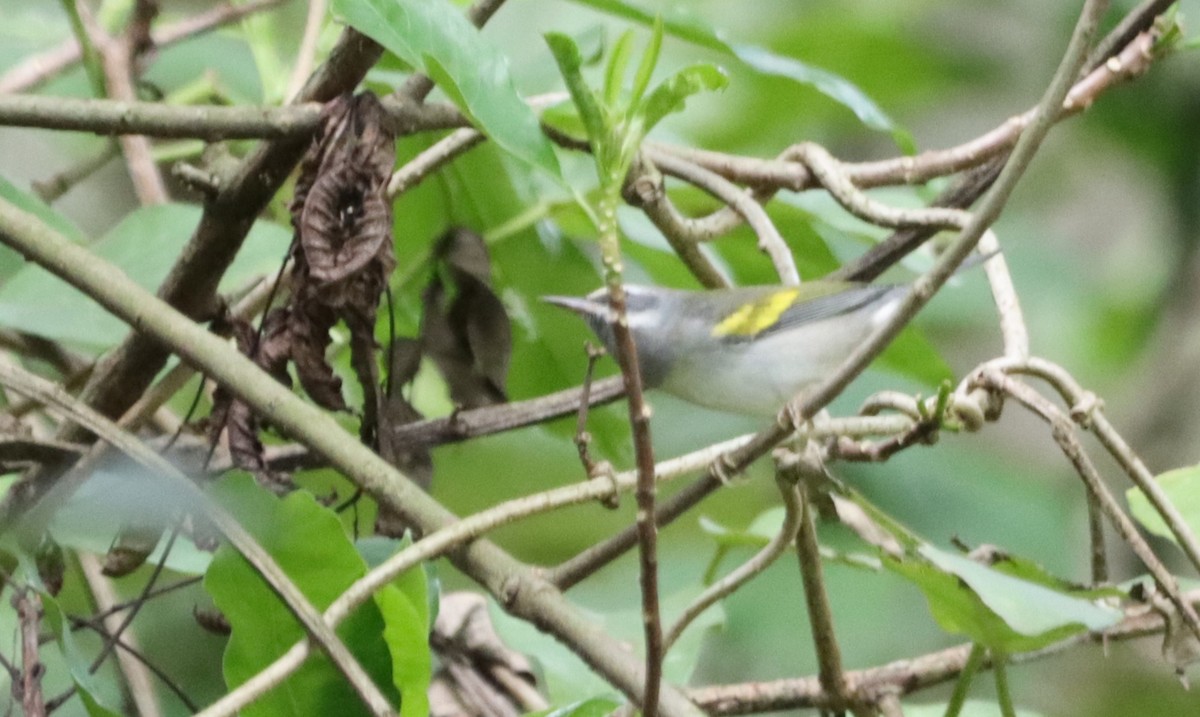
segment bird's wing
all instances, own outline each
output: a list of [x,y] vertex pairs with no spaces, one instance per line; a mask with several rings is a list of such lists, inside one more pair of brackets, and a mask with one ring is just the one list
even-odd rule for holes
[[814,284],[790,289],[784,289],[766,294],[744,305],[719,322],[713,335],[734,342],[767,336],[790,328],[847,314],[867,306],[903,288],[897,285],[829,284]]

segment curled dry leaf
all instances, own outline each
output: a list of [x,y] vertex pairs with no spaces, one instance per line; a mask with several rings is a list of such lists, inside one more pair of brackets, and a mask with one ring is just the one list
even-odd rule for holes
[[[245,325],[233,325],[240,349],[277,380],[290,386],[287,364],[290,360],[302,387],[315,403],[329,410],[346,410],[340,380],[326,357],[331,330],[340,320],[349,328],[353,367],[364,393],[364,437],[374,436],[379,411],[378,378],[374,329],[379,301],[395,263],[392,235],[392,212],[385,191],[395,157],[393,130],[376,96],[365,93],[356,96],[344,95],[325,105],[320,132],[303,160],[291,209],[295,236],[292,247],[293,289],[287,304],[269,311],[257,336]],[[272,487],[287,485],[267,469],[256,419],[246,405],[219,394],[213,412],[212,430],[227,429],[234,464],[251,471]]]
[[531,665],[525,657],[503,643],[492,625],[485,598],[470,592],[456,592],[443,595],[430,641],[439,658],[440,666],[430,687],[431,714],[438,717],[515,716],[534,710],[544,709],[549,705],[536,688],[536,682]]

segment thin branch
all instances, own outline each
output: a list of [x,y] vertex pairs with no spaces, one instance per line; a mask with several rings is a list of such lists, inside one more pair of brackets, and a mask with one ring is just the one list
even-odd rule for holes
[[[824,580],[819,544],[816,532],[814,510],[815,482],[825,479],[824,467],[811,457],[811,451],[809,455],[788,454],[780,462],[778,469],[781,480],[790,482],[801,491],[800,521],[796,537],[796,544],[807,612],[819,667],[819,682],[839,710],[851,707],[852,697],[846,683],[840,648],[835,635],[832,613]],[[816,444],[807,444],[814,449]]]
[[644,154],[635,160],[623,194],[627,202],[634,206],[639,207],[661,232],[679,258],[700,283],[707,288],[723,288],[731,286],[731,282],[717,265],[706,256],[700,245],[707,237],[694,231],[692,220],[682,215],[666,193],[662,175],[650,160]]
[[1072,420],[1091,431],[1122,468],[1130,479],[1143,493],[1160,516],[1195,569],[1200,572],[1200,540],[1189,524],[1162,489],[1158,481],[1107,418],[1097,397],[1080,386],[1070,374],[1061,367],[1038,357],[1032,357],[1024,362],[996,362],[996,368],[1008,372],[1036,375],[1054,387],[1068,404]]
[[[109,98],[119,101],[131,102],[137,99],[135,84],[139,56],[147,49],[150,25],[159,10],[156,0],[135,0],[125,32],[110,38],[95,21],[85,23],[90,39],[101,55],[106,93]],[[165,183],[154,158],[149,138],[135,134],[124,134],[118,138],[139,203],[146,205],[165,203],[169,198]]]
[[791,286],[799,285],[800,279],[791,251],[766,213],[765,209],[746,191],[714,172],[666,153],[656,152],[648,146],[644,151],[651,162],[664,173],[691,183],[729,206],[749,224],[757,236],[759,249],[769,256],[782,283]]
[[637,507],[635,528],[638,536],[639,578],[644,639],[645,665],[641,691],[626,689],[626,694],[639,706],[646,717],[656,717],[663,708],[659,703],[662,686],[663,641],[659,587],[656,507],[657,497],[654,476],[654,456],[650,428],[651,408],[645,397],[638,354],[626,312],[626,294],[623,282],[616,212],[620,188],[609,186],[601,189],[599,239],[611,312],[608,328],[612,335],[616,359],[623,378],[637,469],[637,484],[635,492]]
[[[472,127],[461,127],[420,153],[406,164],[395,171],[390,179],[387,189],[387,196],[392,199],[414,187],[435,171],[459,156],[486,140],[486,135]],[[535,110],[547,107],[557,103],[563,99],[563,92],[553,92],[526,98],[526,103]]]
[[441,167],[483,142],[487,137],[473,128],[461,128],[453,132],[416,156],[393,174],[387,187],[387,197],[394,198],[417,185],[425,178]]
[[998,310],[1005,355],[1019,360],[1029,357],[1029,337],[1017,293],[995,232],[988,230],[980,240],[979,250],[982,255],[992,257],[983,264],[990,285],[994,303]]
[[[978,166],[990,158],[1003,155],[1014,146],[1022,133],[1033,121],[1038,108],[1033,108],[960,145],[891,159],[843,164],[844,174],[857,188],[864,189],[901,184],[921,184],[935,178],[957,173]],[[730,180],[758,187],[803,191],[823,184],[810,167],[785,154],[775,160],[744,157],[708,150],[653,143],[646,143],[656,154],[669,154],[701,166]],[[1114,48],[1121,48],[1119,53],[1103,62],[1090,63],[1091,71],[1077,82],[1063,99],[1056,121],[1068,118],[1085,110],[1105,91],[1146,71],[1154,58],[1151,49],[1157,36],[1156,30],[1132,34]]]
[[[137,134],[165,138],[194,138],[212,141],[231,139],[295,139],[309,136],[317,129],[322,105],[311,101],[280,107],[265,106],[169,105],[157,102],[129,101],[24,95],[0,96],[0,126],[26,127],[80,131],[114,135]],[[413,102],[388,98],[383,105],[402,133],[461,127],[465,121],[454,107],[442,104],[417,105]]]
[[[922,182],[966,169],[969,173],[932,203],[932,207],[966,207],[979,198],[994,181],[1009,152],[1035,113],[1035,109],[1009,120],[988,133],[956,147],[893,159],[842,165],[850,181],[859,188]],[[796,161],[793,153],[786,150],[777,159],[767,160],[730,155],[714,151],[649,143],[655,150],[677,155],[732,180],[749,184],[757,201],[766,201],[777,189],[804,191],[820,184],[806,165]],[[1099,61],[1089,60],[1090,74],[1071,90],[1059,120],[1079,113],[1108,88],[1145,72],[1154,56],[1149,51],[1158,35],[1156,30],[1137,37],[1119,32],[1120,26],[1105,41],[1122,51],[1112,59],[1105,53]],[[927,228],[906,228],[883,241],[859,260],[846,265],[829,277],[865,281],[873,279],[934,233]],[[741,224],[742,218],[727,205],[707,216],[694,219],[675,219],[664,213],[661,226],[693,236],[714,238],[725,234]],[[1137,17],[1129,26],[1144,30],[1149,27],[1154,16],[1135,13],[1128,18]]]
[[[127,654],[143,666],[170,690],[191,713],[199,712],[199,707],[169,675],[151,661],[143,654],[124,640],[116,640],[116,647],[121,650],[123,654]],[[72,629],[89,629],[95,632],[102,639],[109,639],[110,633],[103,627],[91,621],[71,617]]]
[[32,183],[32,188],[41,200],[47,203],[52,203],[58,199],[76,185],[98,171],[119,154],[119,145],[110,139],[100,151],[59,173],[45,180],[37,180]]

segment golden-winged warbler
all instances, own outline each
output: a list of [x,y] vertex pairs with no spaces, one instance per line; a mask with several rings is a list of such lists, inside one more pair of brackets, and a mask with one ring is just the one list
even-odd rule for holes
[[[628,323],[636,345],[642,379],[646,388],[659,388],[692,403],[729,412],[752,415],[774,415],[801,390],[825,378],[878,326],[893,316],[909,286],[844,282],[814,281],[795,287],[763,286],[697,291],[626,285]],[[612,355],[614,350],[608,290],[603,287],[581,298],[549,296],[543,300],[580,314]]]

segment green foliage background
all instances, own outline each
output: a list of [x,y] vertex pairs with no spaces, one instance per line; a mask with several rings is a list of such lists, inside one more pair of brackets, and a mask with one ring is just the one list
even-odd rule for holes
[[[1062,363],[1105,400],[1113,419],[1156,471],[1196,462],[1200,430],[1195,371],[1200,335],[1195,324],[1200,227],[1200,75],[1193,54],[1182,52],[1055,130],[997,227],[1023,301],[1036,353]],[[860,89],[911,134],[918,150],[948,146],[975,137],[1036,102],[1069,35],[1078,3],[835,0],[715,2],[646,3],[639,7],[715,29],[730,46],[755,45],[836,73]],[[396,203],[396,313],[401,334],[415,333],[431,244],[448,227],[464,225],[489,238],[497,288],[512,317],[515,344],[509,388],[512,398],[532,397],[577,384],[583,375],[583,324],[537,301],[542,294],[582,294],[600,283],[591,231],[560,185],[490,145],[483,145],[405,195]],[[1085,579],[1087,554],[1082,490],[1042,426],[1017,411],[977,435],[946,435],[936,447],[912,449],[879,467],[837,467],[846,480],[931,542],[995,543],[1068,578]],[[719,48],[667,36],[660,75],[701,59],[724,65],[732,77],[726,92],[698,97],[654,132],[653,139],[770,157],[795,141],[816,140],[845,160],[895,156],[895,135],[868,128],[847,109],[807,85],[756,71]],[[699,683],[769,679],[815,672],[797,567],[786,559],[725,603],[711,634],[694,627],[668,676]],[[1200,710],[1200,698],[1180,689],[1152,642],[1083,648],[1012,671],[1016,702],[1036,715],[1181,715]],[[435,450],[434,496],[461,514],[582,477],[570,440],[573,419]],[[213,91],[235,102],[278,101],[280,68],[303,24],[304,6],[293,1],[265,18],[163,50],[146,78],[168,95],[209,77]],[[857,669],[958,643],[939,629],[918,590],[895,576],[830,564],[827,574],[846,664]],[[556,30],[582,38],[614,38],[631,23],[604,11],[609,4],[523,0],[502,8],[484,35],[509,62],[518,91],[531,95],[562,88],[541,33]],[[210,600],[199,588],[150,604],[138,624],[144,647],[202,703],[223,693],[219,667],[222,643],[191,623],[190,606]],[[945,290],[916,324],[956,376],[1000,350],[983,275],[975,272]],[[879,233],[846,218],[824,196],[784,194],[768,207],[809,278],[862,251]],[[500,529],[492,537],[525,561],[552,565],[632,521],[632,500],[616,511],[586,505]],[[8,196],[100,149],[101,137],[0,128],[0,189]],[[119,161],[111,164],[56,205],[88,241],[118,237],[135,202]],[[656,453],[663,458],[759,427],[754,421],[712,413],[654,395]],[[716,545],[693,515],[663,532],[661,561],[668,614],[699,586]],[[0,0],[0,69],[69,35],[69,28],[55,3]],[[628,556],[570,592],[618,635],[639,635],[635,561]],[[621,214],[631,280],[694,287],[646,219],[629,209]],[[729,528],[742,529],[779,502],[773,483],[761,468],[704,504],[698,513]],[[503,635],[542,660],[553,697],[588,697],[581,665],[527,627],[510,625]],[[833,408],[844,414],[877,388],[929,393],[927,361],[898,361],[864,375]],[[74,313],[50,308],[28,320],[87,352],[118,342],[123,332],[88,322],[84,336]],[[718,252],[741,283],[771,282],[769,264],[744,228],[718,244]],[[622,407],[598,409],[591,419],[599,452],[620,467],[631,463]],[[287,243],[278,223],[259,226],[266,248],[239,259],[241,277],[270,267],[270,244],[281,255]],[[415,404],[431,416],[451,408],[436,373],[423,369],[414,388]],[[0,254],[0,323],[22,296],[15,256]],[[189,235],[196,212],[173,206],[155,230],[170,247]],[[564,177],[575,188],[593,187],[590,158],[558,153]],[[162,255],[149,251],[123,254],[125,270],[151,284]],[[47,94],[86,95],[87,79],[76,69],[40,90]],[[393,89],[398,75],[386,62],[367,82],[380,93]],[[885,190],[880,198],[906,204],[931,195],[930,190]],[[401,163],[437,139],[419,135],[398,145]],[[835,548],[855,549],[852,537],[827,527],[821,541]],[[467,586],[467,582],[445,564],[437,567],[443,590]],[[167,2],[167,19],[208,6],[201,2]],[[300,480],[319,491],[341,480],[316,471]],[[703,197],[681,190],[680,204],[698,211],[713,204]],[[84,611],[84,596],[68,591],[61,603]],[[749,554],[741,548],[724,557],[725,570]],[[1200,17],[1200,2],[1184,2],[1184,18]],[[1117,562],[1122,578],[1140,572],[1131,561]],[[146,577],[139,574],[122,582],[132,594]],[[974,696],[987,700],[991,686],[981,679]],[[51,663],[47,682],[64,678]],[[936,689],[919,701],[945,699]],[[168,696],[169,714],[184,713]]]

